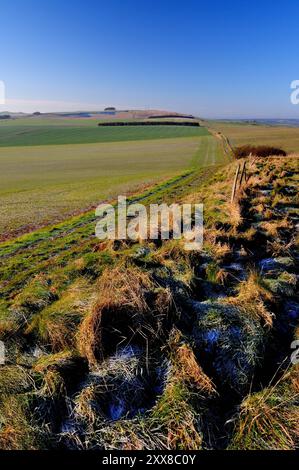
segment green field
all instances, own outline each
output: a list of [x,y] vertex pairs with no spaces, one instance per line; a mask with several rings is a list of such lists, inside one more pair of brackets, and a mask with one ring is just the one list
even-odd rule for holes
[[143,126],[119,127],[101,127],[97,126],[97,121],[93,120],[73,120],[69,119],[65,120],[39,120],[21,119],[21,123],[16,120],[12,121],[0,122],[0,147],[17,146],[30,146],[91,143],[104,142],[112,142],[161,139],[167,138],[186,137],[198,137],[210,134],[205,127],[170,126],[159,126],[147,127]]
[[[80,212],[104,200],[113,198],[119,194],[126,194],[153,183],[173,177],[188,169],[220,163],[223,157],[220,144],[212,135],[193,137],[136,141],[79,144],[73,145],[8,147],[0,149],[0,228],[1,236],[25,231],[60,220],[76,212]],[[146,128],[140,128],[144,132],[153,130]],[[113,128],[119,132],[125,129]]]
[[272,126],[259,124],[257,125],[253,125],[245,123],[241,123],[217,121],[211,122],[207,124],[213,129],[221,132],[227,136],[232,146],[236,146],[248,144],[259,145],[270,145],[282,148],[289,153],[299,153],[299,127]]

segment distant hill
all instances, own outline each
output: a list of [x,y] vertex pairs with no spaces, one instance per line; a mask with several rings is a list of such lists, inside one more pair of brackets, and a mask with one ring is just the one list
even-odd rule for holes
[[104,110],[94,111],[83,110],[83,111],[44,113],[37,112],[33,113],[11,113],[7,111],[0,114],[8,114],[13,118],[20,118],[29,117],[33,119],[57,118],[80,119],[84,118],[95,119],[113,119],[128,120],[154,118],[187,118],[194,119],[193,115],[188,115],[180,113],[163,110],[128,110],[130,109],[122,110],[114,109],[110,107]]

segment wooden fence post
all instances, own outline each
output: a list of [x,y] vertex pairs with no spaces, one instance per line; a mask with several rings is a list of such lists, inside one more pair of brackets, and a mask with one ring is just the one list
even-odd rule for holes
[[[239,188],[241,188],[242,183],[244,175],[246,174],[246,162],[245,160],[243,166],[242,170],[239,184]],[[246,179],[245,180],[246,182]]]
[[240,165],[238,164],[236,171],[234,180],[232,190],[231,199],[231,203],[233,202],[235,195],[237,182],[240,168]]

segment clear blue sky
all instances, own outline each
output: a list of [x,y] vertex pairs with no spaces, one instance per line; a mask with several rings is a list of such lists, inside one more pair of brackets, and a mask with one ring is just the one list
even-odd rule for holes
[[299,117],[299,107],[290,104],[290,82],[299,78],[299,2],[294,0],[209,1],[193,0],[88,0],[82,1],[70,0],[1,0],[0,9],[0,79],[6,83],[7,104],[0,108],[15,111],[85,109],[113,105],[125,108],[156,108],[174,110],[210,117]]

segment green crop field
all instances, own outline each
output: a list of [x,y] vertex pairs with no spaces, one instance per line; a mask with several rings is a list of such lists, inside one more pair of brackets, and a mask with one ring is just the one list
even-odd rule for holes
[[[119,194],[126,194],[153,183],[173,177],[188,169],[221,163],[223,157],[220,143],[211,134],[206,136],[163,139],[68,145],[31,146],[0,148],[0,230],[2,238],[8,234],[23,232],[39,226],[58,221],[76,212],[82,211],[104,200],[113,198]],[[126,129],[114,127],[114,131],[121,132]],[[144,132],[153,130],[140,128]]]
[[37,120],[23,119],[21,123],[16,120],[12,121],[0,122],[0,147],[17,146],[34,146],[45,145],[78,144],[104,142],[112,142],[159,139],[181,137],[197,137],[210,134],[205,127],[169,126],[158,126],[148,127],[144,126],[118,127],[99,127],[96,120],[73,120],[69,119],[65,120]]
[[236,146],[248,144],[259,145],[270,145],[283,148],[285,150],[289,153],[299,153],[299,127],[272,126],[259,124],[260,125],[253,125],[244,123],[240,123],[217,121],[208,123],[211,128],[221,132],[228,137],[231,145]]
[[205,167],[211,165],[215,165],[223,163],[226,159],[223,153],[223,149],[220,141],[211,135],[205,137],[198,140],[198,147],[196,152],[193,158],[192,162],[195,167]]

